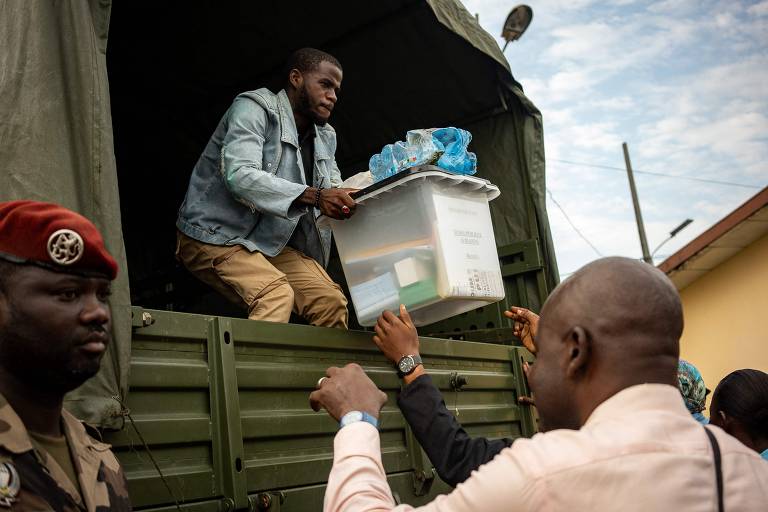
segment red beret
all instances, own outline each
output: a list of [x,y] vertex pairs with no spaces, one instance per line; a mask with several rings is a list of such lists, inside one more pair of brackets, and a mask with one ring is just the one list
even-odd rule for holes
[[38,264],[54,270],[87,275],[100,274],[114,280],[117,273],[117,263],[106,249],[101,235],[93,223],[81,215],[55,204],[24,200],[8,202],[0,202],[0,257],[13,262]]

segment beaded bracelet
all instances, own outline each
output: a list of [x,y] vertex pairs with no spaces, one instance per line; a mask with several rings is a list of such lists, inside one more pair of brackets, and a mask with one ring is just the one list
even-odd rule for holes
[[320,200],[322,188],[318,187],[316,190],[315,200],[314,203],[314,207],[318,209],[320,208]]

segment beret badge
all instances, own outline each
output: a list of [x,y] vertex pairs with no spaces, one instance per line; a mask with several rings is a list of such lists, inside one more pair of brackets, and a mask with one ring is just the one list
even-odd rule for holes
[[12,507],[13,503],[16,502],[20,489],[20,480],[19,475],[13,464],[10,462],[0,463],[0,507],[7,508]]
[[50,257],[55,263],[63,266],[72,265],[82,258],[84,251],[84,244],[81,236],[75,231],[68,229],[61,229],[54,232],[49,238],[47,244],[47,250]]

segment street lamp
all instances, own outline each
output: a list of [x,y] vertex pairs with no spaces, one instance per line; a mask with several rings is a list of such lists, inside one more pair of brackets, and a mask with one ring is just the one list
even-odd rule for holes
[[667,238],[656,247],[651,254],[651,257],[667,242],[677,235],[680,232],[693,222],[693,219],[686,219],[686,220],[672,230],[671,230],[668,238]]
[[529,26],[533,16],[533,11],[528,5],[518,5],[511,10],[504,24],[501,36],[506,42],[502,51],[503,53],[509,43],[520,38]]

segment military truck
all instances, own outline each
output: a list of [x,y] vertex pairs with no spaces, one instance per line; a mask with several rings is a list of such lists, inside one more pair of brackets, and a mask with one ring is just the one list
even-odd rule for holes
[[[503,194],[490,205],[507,299],[420,329],[422,354],[449,407],[471,434],[492,437],[531,436],[537,428],[531,407],[517,405],[517,396],[528,393],[520,364],[532,356],[519,346],[502,311],[514,304],[538,310],[558,276],[545,208],[542,119],[536,107],[527,99],[495,41],[456,0],[389,0],[385,2],[134,2],[34,0],[3,5],[0,32],[6,35],[0,54],[0,141],[0,200],[27,198],[58,202],[91,217],[101,229],[122,270],[113,292],[114,340],[100,374],[67,397],[66,406],[86,421],[102,428],[125,468],[136,510],[319,510],[332,460],[332,441],[338,425],[326,414],[310,411],[307,396],[327,366],[358,362],[391,398],[382,413],[381,439],[384,465],[397,501],[418,505],[449,489],[438,477],[395,406],[400,380],[353,317],[351,331],[254,321],[193,279],[174,261],[175,219],[193,165],[221,115],[238,92],[265,86],[280,89],[283,63],[292,50],[309,45],[335,54],[345,68],[342,91],[331,121],[338,133],[337,160],[345,178],[367,168],[368,157],[412,128],[458,126],[471,131],[480,175],[497,185]],[[337,257],[328,270],[337,281],[344,283]]]

